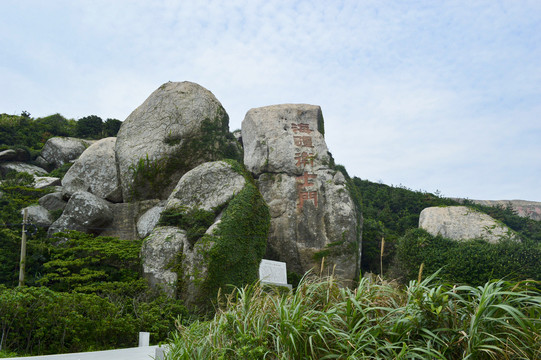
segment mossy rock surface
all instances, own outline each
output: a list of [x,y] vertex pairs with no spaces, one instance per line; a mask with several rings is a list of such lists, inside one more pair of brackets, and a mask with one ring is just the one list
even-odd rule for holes
[[181,251],[174,257],[175,261],[166,265],[178,273],[176,288],[177,296],[184,299],[188,305],[200,308],[208,308],[219,290],[226,292],[231,289],[228,285],[241,286],[256,281],[258,277],[259,264],[265,253],[267,237],[270,225],[270,216],[268,207],[258,190],[251,175],[237,161],[226,160],[202,164],[186,174],[168,200],[166,207],[161,216],[160,225],[174,227],[185,233],[185,243]]

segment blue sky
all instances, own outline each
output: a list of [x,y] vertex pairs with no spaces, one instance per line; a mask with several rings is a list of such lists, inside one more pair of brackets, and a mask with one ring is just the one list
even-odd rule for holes
[[249,108],[284,103],[305,103],[321,105],[325,119],[327,144],[338,163],[345,165],[351,176],[431,192],[438,190],[445,196],[495,200],[508,199],[541,200],[541,1],[512,0],[500,1],[255,1],[113,1],[1,0],[0,13],[0,112],[19,115],[24,109],[36,117],[58,113],[74,119],[93,114],[123,120],[165,81],[194,81],[212,91],[230,115],[230,129],[238,129]]

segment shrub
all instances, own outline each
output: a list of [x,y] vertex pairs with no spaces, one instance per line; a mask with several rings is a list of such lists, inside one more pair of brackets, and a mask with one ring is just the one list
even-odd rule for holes
[[397,249],[397,259],[406,279],[413,279],[417,278],[420,266],[424,263],[424,274],[431,274],[442,268],[440,276],[450,282],[467,284],[476,286],[481,285],[493,279],[522,280],[526,279],[541,280],[541,269],[539,265],[541,261],[541,245],[530,242],[521,243],[509,240],[503,240],[495,244],[489,243],[483,240],[454,241],[440,236],[435,237],[422,229],[415,229],[407,232],[399,241]]
[[[179,302],[164,296],[142,299],[142,295],[148,296],[148,290],[140,292],[138,297],[121,300],[112,296],[104,297],[93,294],[55,292],[44,287],[20,287],[13,289],[0,288],[0,325],[2,340],[2,350],[30,355],[98,350],[136,346],[138,331],[150,331],[154,342],[165,340],[174,327],[173,318],[181,316],[187,318],[187,311]],[[141,290],[142,283],[132,285],[136,289]]]

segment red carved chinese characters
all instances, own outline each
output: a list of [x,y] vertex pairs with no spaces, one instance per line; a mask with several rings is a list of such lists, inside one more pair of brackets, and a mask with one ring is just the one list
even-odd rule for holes
[[296,177],[297,182],[298,186],[303,187],[314,186],[312,179],[317,177],[317,175],[313,174],[309,174],[308,172],[304,172],[303,176]]
[[303,152],[301,153],[295,153],[295,160],[297,160],[296,166],[306,166],[309,162],[312,167],[313,165],[313,160],[314,154],[312,153]]
[[[312,202],[317,209],[318,203],[318,194],[316,184],[314,179],[316,179],[318,175],[304,171],[303,175],[296,177],[299,199],[297,207],[301,211],[305,202],[308,201]],[[313,167],[314,154],[312,152],[303,151],[295,153],[296,166],[305,168],[308,164]],[[308,135],[295,135],[293,138],[295,147],[309,148],[313,148],[312,137]],[[311,134],[312,132],[308,124],[300,123],[296,124],[292,123],[291,128],[295,134],[301,133],[306,134]]]
[[313,147],[312,142],[312,138],[309,136],[293,136],[294,140],[295,146],[302,147]]
[[306,200],[313,200],[315,206],[317,209],[318,203],[317,195],[317,191],[310,191],[303,190],[299,191],[299,200],[298,209],[301,210]]
[[296,133],[300,132],[301,133],[306,133],[310,134],[312,131],[313,130],[309,129],[309,124],[306,124],[302,123],[296,124],[292,123],[291,126],[295,134]]

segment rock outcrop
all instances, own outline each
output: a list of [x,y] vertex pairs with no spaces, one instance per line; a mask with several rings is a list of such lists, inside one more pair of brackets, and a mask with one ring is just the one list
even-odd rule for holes
[[248,112],[242,124],[242,139],[244,147],[244,161],[247,168],[257,180],[258,187],[269,206],[271,217],[271,227],[268,240],[266,258],[287,262],[288,270],[301,274],[313,268],[318,268],[323,257],[327,268],[345,280],[354,281],[358,278],[360,266],[360,234],[359,230],[361,218],[349,193],[344,176],[332,168],[332,158],[325,143],[323,133],[323,117],[319,106],[286,104],[253,109]]
[[137,225],[138,219],[144,214],[152,208],[158,205],[160,201],[156,199],[137,201],[127,203],[110,203],[109,206],[113,213],[113,220],[104,231],[99,234],[102,236],[108,236],[117,237],[121,239],[131,240],[141,238],[138,234]]
[[[269,223],[268,209],[253,182],[248,181],[249,174],[243,172],[241,165],[233,161],[217,161],[203,164],[191,170],[182,177],[171,194],[161,215],[161,226],[155,228],[146,240],[141,254],[145,275],[151,283],[158,284],[169,289],[176,289],[178,295],[190,305],[198,304],[219,287],[227,284],[240,285],[257,279],[258,267],[264,252]],[[169,273],[165,266],[176,268],[177,278]],[[160,261],[155,254],[169,252]],[[170,259],[176,259],[173,265]],[[176,253],[169,253],[173,248]]]
[[156,226],[158,224],[161,214],[164,210],[164,206],[157,205],[153,207],[142,215],[141,215],[137,221],[137,233],[140,238],[144,238],[149,235]]
[[25,172],[34,176],[42,176],[47,174],[46,170],[40,167],[30,164],[22,162],[8,162],[0,164],[0,174],[5,177],[9,172],[13,171],[18,173]]
[[0,161],[4,162],[7,161],[14,161],[16,160],[17,152],[13,149],[6,149],[8,150],[0,151]]
[[184,246],[187,246],[186,231],[171,226],[169,227],[159,227],[155,228],[151,235],[146,238],[143,244],[141,252],[143,263],[143,275],[150,286],[160,289],[170,296],[175,296],[177,287],[178,277],[172,266],[183,253]]
[[178,183],[168,199],[164,210],[169,210],[177,208],[192,209],[196,208],[208,211],[212,211],[219,208],[228,202],[233,196],[241,191],[245,185],[246,181],[244,177],[233,169],[227,162],[220,161],[203,164],[185,174]]
[[488,215],[464,206],[449,206],[445,207],[432,207],[426,208],[421,212],[419,222],[419,227],[425,230],[434,236],[440,235],[446,238],[455,240],[482,239],[492,243],[496,243],[502,239],[511,239],[518,240],[516,236],[511,229],[497,221]]
[[167,199],[172,190],[185,173],[204,162],[216,160],[226,157],[235,157],[236,147],[232,146],[231,140],[236,141],[229,133],[227,113],[211,92],[197,84],[189,82],[169,82],[161,86],[148,97],[144,103],[131,113],[121,126],[117,137],[116,152],[124,201],[153,198]]
[[56,177],[41,177],[37,176],[39,177],[34,177],[34,183],[31,185],[35,188],[40,189],[54,186],[58,186],[61,185],[61,179]]
[[90,193],[81,191],[72,195],[67,204],[62,214],[50,227],[48,231],[49,236],[62,231],[75,230],[83,232],[98,233],[102,232],[104,228],[112,222],[113,218],[113,214],[108,203],[104,200]]
[[48,140],[43,147],[40,155],[37,160],[40,165],[49,167],[50,168],[58,168],[64,164],[76,159],[83,153],[86,148],[92,144],[92,141],[82,139],[67,137],[53,137]]
[[115,158],[115,150],[116,138],[111,137],[99,140],[87,148],[74,163],[67,172],[62,180],[62,185],[68,188],[76,182],[76,188],[88,189],[89,192],[103,199],[106,199],[112,202],[122,202],[120,185]]
[[17,162],[26,162],[30,160],[31,158],[30,154],[27,150],[19,148],[15,148],[17,149],[9,149],[2,151],[0,151],[0,162],[14,161]]

